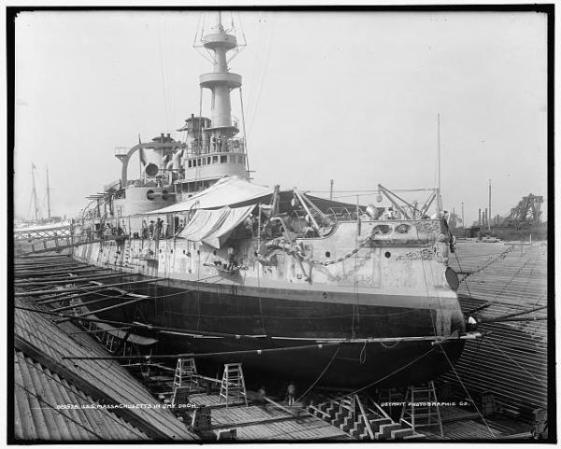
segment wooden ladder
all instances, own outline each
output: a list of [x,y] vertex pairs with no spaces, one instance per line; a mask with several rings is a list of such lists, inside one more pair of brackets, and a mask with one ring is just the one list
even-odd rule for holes
[[175,406],[178,396],[183,393],[190,391],[193,384],[198,384],[197,375],[197,370],[195,360],[192,358],[178,358],[174,375],[173,384],[173,393],[171,403]]
[[[439,426],[440,434],[443,438],[443,427],[435,389],[433,381],[429,381],[426,385],[420,386],[409,386],[405,398],[405,402],[401,414],[401,419],[405,420],[411,424],[413,431],[420,427],[424,427]],[[415,406],[416,403],[423,403],[423,405]]]
[[224,364],[224,370],[220,388],[220,395],[219,402],[222,403],[223,398],[225,402],[227,408],[231,398],[234,400],[244,400],[246,406],[248,405],[246,387],[241,363]]

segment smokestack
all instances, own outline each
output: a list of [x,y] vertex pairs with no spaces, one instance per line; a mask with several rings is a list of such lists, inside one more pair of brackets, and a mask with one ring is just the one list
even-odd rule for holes
[[481,211],[481,208],[479,208],[478,213],[478,223],[480,227],[482,223],[481,221],[482,217]]

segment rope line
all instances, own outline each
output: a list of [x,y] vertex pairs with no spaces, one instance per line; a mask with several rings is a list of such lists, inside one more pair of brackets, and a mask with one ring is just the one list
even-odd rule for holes
[[382,377],[352,392],[345,395],[346,396],[357,394],[385,380],[402,371],[413,364],[422,359],[435,350],[434,346],[426,352],[401,367]]
[[483,415],[478,408],[476,404],[471,395],[465,386],[453,364],[449,358],[445,350],[441,344],[440,348],[450,366],[457,378],[464,391],[473,405],[478,414],[492,436],[494,438],[496,438],[488,423],[485,419]]
[[341,347],[340,345],[339,345],[331,358],[320,374],[316,379],[308,388],[297,400],[297,402],[300,402],[302,398],[304,398],[315,386],[321,379],[330,367],[333,362],[338,354]]

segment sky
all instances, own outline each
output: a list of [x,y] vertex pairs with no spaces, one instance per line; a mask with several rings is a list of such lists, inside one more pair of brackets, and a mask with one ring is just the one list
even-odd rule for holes
[[[477,219],[478,209],[487,207],[489,178],[493,187],[493,214],[505,215],[528,193],[547,196],[547,66],[546,15],[530,12],[251,12],[234,13],[234,22],[248,43],[231,62],[231,70],[243,76],[243,99],[251,170],[255,183],[307,190],[326,195],[332,178],[336,197],[354,202],[348,191],[376,190],[378,183],[390,189],[434,188],[437,181],[437,117],[440,113],[441,181],[444,208],[460,213],[462,201],[467,224]],[[16,20],[15,216],[31,216],[31,163],[35,164],[39,201],[46,201],[45,170],[49,169],[52,215],[74,215],[88,203],[85,197],[120,177],[120,163],[114,156],[115,147],[129,147],[165,132],[181,139],[178,130],[190,114],[199,112],[198,75],[212,70],[211,65],[192,45],[197,30],[215,20],[213,14],[194,11],[60,12],[22,12]],[[232,92],[233,115],[241,119],[239,91]],[[209,95],[203,95],[203,113],[209,114]],[[137,161],[131,160],[129,175],[136,174]],[[363,204],[373,200],[373,195],[361,197]]]

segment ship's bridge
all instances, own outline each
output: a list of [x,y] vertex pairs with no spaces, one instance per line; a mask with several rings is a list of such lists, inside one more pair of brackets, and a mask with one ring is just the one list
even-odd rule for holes
[[179,186],[176,191],[186,198],[192,194],[210,186],[217,180],[225,176],[236,176],[244,179],[247,178],[247,166],[245,148],[245,140],[242,138],[218,138],[203,142],[201,146],[184,158],[183,162],[184,172],[184,179],[179,180],[175,183]]

